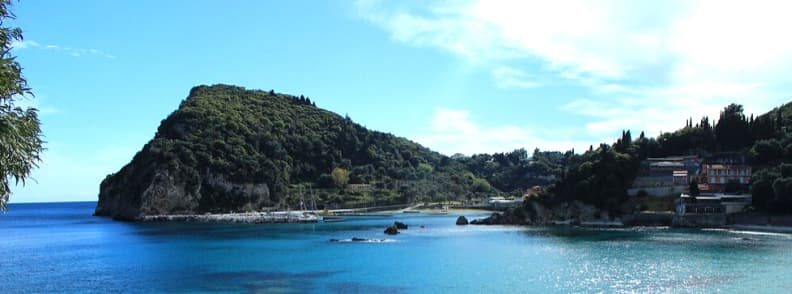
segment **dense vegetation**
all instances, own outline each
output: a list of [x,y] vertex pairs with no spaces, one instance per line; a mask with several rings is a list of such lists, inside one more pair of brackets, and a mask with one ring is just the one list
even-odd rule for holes
[[[140,152],[132,162],[158,162],[190,186],[197,186],[208,178],[210,174],[220,174],[235,183],[264,183],[270,188],[266,206],[295,207],[301,203],[332,207],[394,204],[420,200],[447,200],[464,199],[496,193],[487,180],[474,173],[468,172],[464,163],[439,154],[406,139],[384,133],[368,130],[350,119],[319,108],[307,98],[262,91],[250,91],[240,87],[218,85],[195,87],[177,110],[162,122],[154,139],[143,149],[157,152]],[[207,209],[218,206],[239,207],[233,195],[217,193],[211,197],[203,197],[201,206]],[[135,181],[142,185],[129,189],[141,194],[150,180]],[[131,174],[133,169],[128,166],[120,173]],[[113,181],[114,174],[105,181]]]
[[625,131],[620,139],[612,145],[603,144],[580,155],[575,155],[569,159],[566,171],[560,181],[551,187],[543,199],[547,201],[562,201],[577,200],[611,210],[617,210],[627,197],[626,191],[636,177],[640,161],[650,157],[659,157],[681,155],[699,155],[705,157],[716,152],[734,152],[748,154],[755,171],[753,179],[752,191],[756,208],[780,212],[792,212],[792,135],[789,127],[792,104],[785,105],[758,117],[747,117],[740,105],[733,104],[726,107],[721,113],[717,122],[711,122],[707,116],[694,124],[692,119],[687,122],[685,127],[674,132],[661,134],[657,139],[645,137],[642,132],[638,138],[633,140],[630,131]]
[[752,191],[755,206],[760,209],[773,212],[792,213],[792,102],[761,116],[756,121],[763,121],[762,130],[766,135],[757,138],[749,152],[754,170],[752,181]]
[[[242,207],[246,198],[227,192],[212,192],[211,185],[201,185],[215,180],[216,174],[233,183],[267,184],[266,200],[257,202],[255,209],[267,206],[282,208],[316,204],[316,208],[384,205],[420,201],[464,200],[497,195],[519,196],[534,185],[549,186],[538,199],[557,203],[576,200],[614,211],[622,209],[627,198],[626,191],[636,177],[641,160],[651,157],[695,154],[705,156],[715,152],[732,151],[748,154],[756,169],[753,192],[760,208],[788,211],[792,185],[792,137],[787,132],[790,110],[788,105],[758,117],[746,117],[741,106],[732,104],[725,108],[715,123],[705,117],[695,124],[691,118],[682,129],[651,139],[642,133],[636,138],[627,130],[614,144],[602,144],[583,153],[534,151],[530,156],[523,148],[505,153],[444,156],[403,138],[367,129],[351,120],[320,108],[308,98],[222,85],[194,87],[177,110],[162,122],[154,139],[119,173],[108,177],[102,187],[123,182],[123,193],[142,194],[156,180],[153,169],[169,171],[167,177],[175,177],[187,187],[202,187],[199,211],[231,210]],[[146,168],[146,163],[155,163],[156,167]]]
[[11,53],[12,42],[23,40],[21,29],[3,26],[9,19],[13,19],[14,15],[9,11],[10,0],[0,0],[0,210],[4,210],[10,194],[10,183],[12,179],[17,183],[23,183],[39,160],[43,143],[41,136],[40,125],[35,108],[22,109],[16,105],[15,100],[25,96],[30,96],[31,92],[21,72],[22,68]]
[[456,161],[460,162],[471,172],[476,176],[487,180],[492,186],[500,191],[508,192],[514,196],[520,196],[528,189],[534,186],[545,186],[553,183],[560,177],[574,155],[573,150],[564,153],[555,151],[541,151],[536,149],[530,157],[525,149],[518,149],[511,152],[490,154],[478,154],[468,157],[459,154],[452,157]]

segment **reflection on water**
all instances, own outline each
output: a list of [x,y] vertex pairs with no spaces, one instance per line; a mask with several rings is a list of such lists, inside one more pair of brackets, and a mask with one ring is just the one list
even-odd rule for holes
[[[384,236],[383,229],[395,219],[351,218],[344,223],[277,225],[167,223],[123,223],[90,216],[95,203],[13,205],[9,213],[0,216],[0,241],[5,249],[0,264],[5,272],[0,278],[3,292],[143,292],[380,293],[445,292],[464,293],[519,292],[563,293],[568,292],[756,292],[781,293],[792,288],[792,236],[784,234],[760,234],[722,230],[683,230],[663,228],[585,229],[568,227],[532,228],[501,226],[455,226],[456,215],[441,216],[397,215],[397,219],[411,226],[396,236]],[[347,240],[352,238],[387,239],[395,242],[362,242],[334,243],[330,239]]]

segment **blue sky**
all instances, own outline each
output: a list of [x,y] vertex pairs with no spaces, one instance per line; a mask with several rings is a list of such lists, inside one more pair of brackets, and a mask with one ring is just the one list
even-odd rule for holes
[[47,143],[42,164],[25,187],[16,187],[11,202],[96,200],[99,183],[107,174],[117,171],[153,136],[160,121],[173,111],[194,85],[222,83],[308,96],[320,106],[350,117],[368,127],[406,137],[446,154],[508,151],[517,148],[552,150],[584,149],[591,144],[613,140],[624,128],[653,135],[680,127],[688,117],[713,116],[730,101],[744,104],[748,112],[761,113],[788,100],[792,86],[792,44],[786,28],[792,27],[789,2],[665,1],[333,1],[26,1],[14,2],[15,24],[23,29],[25,40],[13,49],[36,96],[22,104],[39,108]]

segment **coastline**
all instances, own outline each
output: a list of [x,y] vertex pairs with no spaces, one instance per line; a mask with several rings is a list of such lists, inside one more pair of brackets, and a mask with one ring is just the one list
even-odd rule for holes
[[746,225],[735,224],[731,225],[724,227],[726,229],[743,231],[756,232],[775,233],[784,234],[788,234],[792,235],[792,226],[787,226],[765,225]]
[[516,219],[512,217],[513,211],[508,210],[503,213],[496,213],[484,218],[473,219],[470,224],[477,225],[506,225],[530,227],[535,226],[554,226],[588,228],[633,228],[648,227],[665,228],[696,229],[704,230],[709,229],[716,229],[763,233],[772,233],[792,235],[792,225],[780,224],[761,224],[746,222],[736,222],[713,225],[684,225],[674,224],[670,221],[673,216],[673,212],[642,212],[630,215],[626,215],[610,219],[584,219],[576,218],[548,219],[541,222],[528,222],[523,219]]
[[[317,223],[322,221],[321,213],[324,211],[315,211],[308,210],[304,211],[283,211],[261,212],[228,213],[186,214],[162,215],[149,215],[143,216],[136,220],[142,222],[186,222],[209,223],[245,223],[256,224],[289,223]],[[440,216],[447,215],[482,215],[491,212],[486,210],[460,209],[450,209],[444,213],[439,209],[417,209],[418,213],[422,215],[436,215]],[[409,209],[381,211],[377,213],[392,214],[391,216],[383,216],[383,218],[391,218],[397,215],[401,215],[404,211]],[[347,215],[350,209],[340,209],[331,211],[341,217],[349,216],[354,218],[354,214]]]
[[[218,213],[214,214],[154,215],[144,216],[137,220],[143,222],[184,222],[207,223],[230,223],[253,224],[276,224],[319,223],[323,220],[319,214],[322,211],[277,211],[273,212]],[[718,229],[753,232],[785,234],[792,235],[792,226],[743,224],[731,224],[722,226],[706,227],[685,227],[650,224],[626,224],[620,220],[591,220],[578,222],[570,219],[563,221],[552,221],[539,226],[564,226],[594,229],[599,228],[627,228],[646,227],[669,228],[714,229]],[[474,221],[486,219],[490,217],[481,215],[493,211],[466,209],[450,209],[444,214],[437,214],[440,209],[420,209],[420,214],[424,216],[429,215],[460,215],[476,218],[471,220],[471,225],[493,225]],[[396,215],[402,215],[404,210],[392,210],[390,211],[381,211],[381,213],[391,213],[393,216],[383,216],[383,218],[392,218]],[[506,225],[526,227],[535,226],[528,224],[514,224],[498,223],[498,225]]]
[[315,223],[320,221],[321,219],[317,214],[306,211],[296,211],[288,212],[284,211],[282,212],[257,212],[235,213],[209,214],[204,214],[198,215],[194,214],[176,215],[152,215],[142,216],[138,221],[147,222],[189,222],[212,223]]

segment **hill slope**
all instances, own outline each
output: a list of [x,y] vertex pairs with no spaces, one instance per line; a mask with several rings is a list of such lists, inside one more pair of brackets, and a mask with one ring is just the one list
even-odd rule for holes
[[[371,202],[405,202],[420,195],[448,198],[458,197],[468,191],[487,190],[490,186],[481,184],[481,179],[465,172],[461,164],[406,139],[370,130],[332,112],[318,108],[305,98],[224,85],[194,87],[176,111],[163,120],[154,138],[120,171],[110,175],[101,183],[99,199],[95,214],[123,219],[136,219],[144,215],[212,213],[255,210],[264,207],[298,206],[300,201],[296,196],[307,194],[318,197],[320,203],[340,205],[356,199]],[[351,192],[346,188],[348,183],[363,184],[364,192]]]

